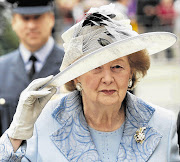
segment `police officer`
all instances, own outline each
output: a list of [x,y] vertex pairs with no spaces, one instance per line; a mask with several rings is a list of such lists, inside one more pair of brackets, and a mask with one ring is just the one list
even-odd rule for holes
[[55,23],[55,19],[53,11],[53,0],[7,0],[12,6],[12,27],[19,39],[20,44],[18,49],[10,53],[0,57],[0,135],[8,128],[12,120],[18,101],[19,96],[22,91],[30,82],[36,78],[44,77],[57,74],[63,58],[64,53],[62,49],[57,45],[52,37],[52,30]]

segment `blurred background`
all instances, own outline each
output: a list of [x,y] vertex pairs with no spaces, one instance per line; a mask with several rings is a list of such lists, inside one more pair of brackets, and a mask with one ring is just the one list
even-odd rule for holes
[[[79,21],[84,17],[84,13],[91,7],[97,7],[102,5],[111,3],[115,3],[116,9],[122,12],[127,17],[131,20],[131,24],[135,30],[139,33],[158,31],[168,31],[176,34],[178,39],[175,45],[167,50],[158,54],[151,56],[151,67],[146,77],[142,79],[140,84],[138,84],[134,91],[134,94],[149,102],[151,102],[165,108],[170,109],[177,114],[180,109],[180,42],[180,0],[112,0],[55,0],[55,11],[56,23],[53,32],[53,36],[61,47],[63,43],[60,35],[75,23]],[[0,0],[0,55],[3,55],[17,48],[18,48],[18,40],[15,34],[11,28],[11,13],[7,5],[3,1],[5,0]]]

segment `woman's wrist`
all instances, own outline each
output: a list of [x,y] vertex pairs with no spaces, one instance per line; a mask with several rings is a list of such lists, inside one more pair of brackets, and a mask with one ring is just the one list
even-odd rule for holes
[[18,139],[14,139],[10,137],[9,138],[11,143],[13,147],[14,152],[16,152],[21,145],[23,141],[24,140]]

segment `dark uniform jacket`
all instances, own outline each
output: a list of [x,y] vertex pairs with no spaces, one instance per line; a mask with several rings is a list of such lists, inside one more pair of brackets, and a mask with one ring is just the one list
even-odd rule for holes
[[[19,50],[16,50],[9,54],[0,57],[0,135],[8,128],[11,122],[16,109],[16,108],[20,94],[28,85],[31,81],[28,77],[27,73],[25,69],[24,63],[20,54]],[[56,75],[59,71],[60,65],[61,65],[64,54],[63,50],[56,45],[55,44],[52,50],[40,72],[35,74],[33,77],[33,79],[44,77],[51,75]]]

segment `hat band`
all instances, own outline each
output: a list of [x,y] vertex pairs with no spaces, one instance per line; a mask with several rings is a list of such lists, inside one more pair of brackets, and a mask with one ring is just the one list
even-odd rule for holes
[[14,8],[11,10],[15,13],[27,15],[44,14],[42,13],[48,12],[53,10],[53,6],[34,6],[32,7],[20,7]]

